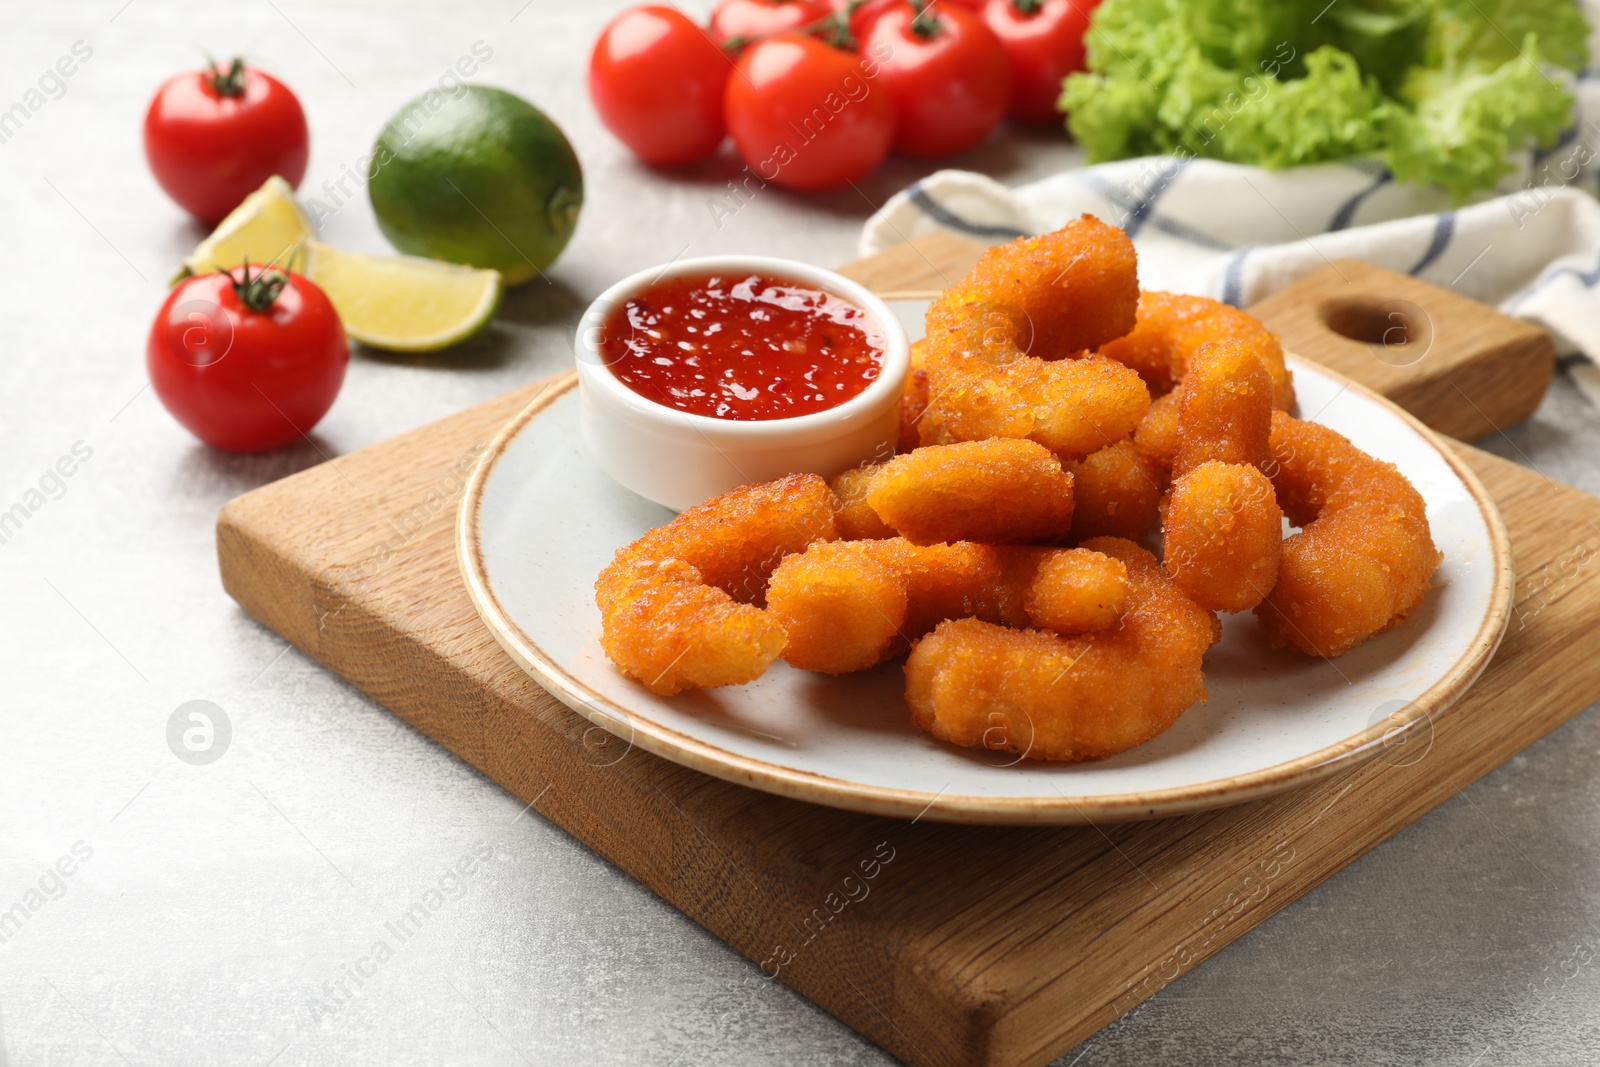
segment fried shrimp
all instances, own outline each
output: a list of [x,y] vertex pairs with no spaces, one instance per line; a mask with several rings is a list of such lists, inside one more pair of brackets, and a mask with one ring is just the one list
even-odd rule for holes
[[1074,507],[1073,476],[1062,468],[1061,460],[1042,445],[1026,440],[996,438],[941,446],[926,446],[896,457],[874,471],[864,501],[883,523],[910,541],[920,544],[960,541],[1021,544],[1062,540],[1070,527]]
[[1136,371],[1157,396],[1168,392],[1187,375],[1190,361],[1206,343],[1218,341],[1236,341],[1254,352],[1262,361],[1273,383],[1274,407],[1287,411],[1294,407],[1292,376],[1286,366],[1280,339],[1255,318],[1226,304],[1200,296],[1146,291],[1139,297],[1137,322],[1132,331],[1100,345],[1099,353]]
[[900,427],[896,450],[899,454],[908,452],[919,446],[922,421],[929,401],[929,384],[926,366],[926,339],[914,342],[910,347],[911,367],[900,401]]
[[1180,391],[1173,391],[1165,394],[1154,400],[1133,434],[1133,440],[1141,455],[1162,470],[1170,470],[1174,463],[1177,450],[1179,409],[1181,397]]
[[773,575],[768,594],[769,610],[790,638],[782,658],[797,668],[838,675],[867,668],[905,651],[910,643],[946,619],[973,616],[1008,625],[1041,627],[1064,633],[1079,633],[1111,627],[1127,604],[1128,583],[1123,562],[1091,550],[1000,548],[964,542],[919,546],[898,538],[878,541],[822,542],[784,560]]
[[1012,630],[973,617],[945,622],[916,644],[906,664],[907,696],[916,724],[940,739],[967,747],[1001,750],[1038,760],[1079,760],[1103,758],[1131,748],[1167,730],[1183,711],[1206,696],[1201,670],[1202,656],[1220,635],[1215,617],[1176,590],[1152,555],[1127,540],[1102,537],[1083,546],[1125,563],[1130,597],[1118,628],[1070,637],[1034,630]]
[[1006,609],[1001,621],[1012,626],[1031,626],[1067,636],[1110,628],[1127,608],[1130,592],[1126,564],[1121,560],[1097,551],[1082,548],[1065,550],[1010,549],[1001,551],[1012,555],[1006,602],[1011,603],[1017,591],[1022,591],[1022,612]]
[[1268,465],[1274,388],[1266,369],[1253,350],[1233,340],[1203,346],[1191,359],[1188,373],[1179,387],[1178,424],[1173,460],[1173,487],[1163,521],[1163,548],[1165,567],[1179,588],[1206,609],[1236,612],[1257,606],[1269,593],[1277,577],[1282,539],[1282,515],[1271,483],[1261,470]]
[[769,589],[769,609],[790,638],[782,656],[794,667],[837,675],[868,668],[903,650],[922,617],[929,628],[943,618],[975,612],[993,613],[997,609],[985,599],[1002,572],[993,551],[970,543],[918,546],[899,538],[884,540],[819,543],[785,560],[775,572]]
[[1239,612],[1256,606],[1270,593],[1277,579],[1283,542],[1282,517],[1271,482],[1256,467],[1207,461],[1175,482],[1164,518],[1164,564],[1175,585],[1198,604],[1212,611]]
[[1273,384],[1265,366],[1254,350],[1233,340],[1204,345],[1193,357],[1179,391],[1178,433],[1173,454],[1172,473],[1177,478],[1206,461],[1250,466],[1260,469],[1268,461],[1274,397]]
[[747,682],[759,677],[784,649],[787,639],[781,624],[761,606],[769,577],[785,556],[835,537],[835,498],[825,482],[815,475],[793,475],[774,482],[739,488],[688,510],[619,551],[595,582],[596,600],[602,616],[602,650],[624,673],[659,695]]
[[874,477],[881,468],[875,464],[848,469],[835,476],[829,483],[838,501],[836,527],[840,539],[849,541],[891,538],[896,536],[895,531],[887,526],[867,502],[866,497]]
[[1130,438],[1066,465],[1074,480],[1074,512],[1071,537],[1080,541],[1095,537],[1112,536],[1138,540],[1155,527],[1159,519],[1158,507],[1166,486],[1166,471],[1145,457]]
[[[1206,694],[1202,659],[1223,633],[1216,613],[1252,609],[1270,644],[1331,658],[1404,619],[1423,598],[1439,562],[1421,495],[1395,467],[1363,453],[1334,431],[1289,417],[1295,393],[1279,337],[1248,314],[1210,299],[1138,289],[1136,254],[1125,232],[1086,215],[1055,232],[988,249],[970,274],[932,303],[899,402],[899,434],[868,460],[827,480],[808,474],[738,489],[691,509],[619,551],[594,583],[604,652],[620,671],[658,695],[752,682],[780,658],[792,668],[842,676],[904,657],[906,701],[916,725],[941,741],[1046,761],[1100,760],[1151,740]],[[1162,559],[1144,549],[1160,530]],[[1300,530],[1285,539],[1285,514]]]
[[1285,540],[1275,588],[1255,610],[1259,624],[1275,647],[1293,647],[1312,656],[1333,657],[1352,650],[1373,635],[1403,620],[1421,602],[1442,557],[1434,545],[1422,496],[1393,465],[1369,456],[1331,429],[1276,412],[1271,425],[1272,481],[1281,504],[1300,531]]
[[919,434],[923,444],[939,444],[996,437],[1032,439],[1065,456],[1085,456],[1129,435],[1149,404],[1149,392],[1137,373],[1113,360],[1087,353],[1134,328],[1138,301],[1136,255],[1126,233],[1086,215],[1057,231],[989,249],[965,280],[945,292],[928,310],[926,356],[930,392]]
[[[1006,339],[1026,344],[1031,337],[1031,354],[1043,359],[1059,358],[1097,347],[1134,329],[1140,296],[1137,284],[1137,257],[1131,241],[1122,230],[1086,214],[1053,232],[988,248],[965,280],[946,292],[938,305],[958,311],[962,305],[991,303],[1015,309],[1032,328]],[[927,354],[930,366],[941,352],[937,337],[930,331]]]

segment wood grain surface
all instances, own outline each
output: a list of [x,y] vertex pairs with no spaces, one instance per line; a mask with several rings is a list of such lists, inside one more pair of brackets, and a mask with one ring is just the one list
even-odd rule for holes
[[1466,441],[1476,440],[1528,418],[1542,401],[1554,372],[1556,353],[1548,334],[1535,324],[1503,315],[1489,307],[1423,281],[1360,260],[1335,261],[1251,307],[1251,312],[1290,341],[1296,353],[1354,378],[1405,407],[1438,432]]
[[[573,834],[751,959],[750,981],[783,980],[908,1064],[1043,1064],[1161,988],[1366,851],[1600,697],[1600,663],[1584,642],[1600,615],[1600,587],[1591,564],[1600,543],[1600,501],[1463,445],[1459,452],[1495,496],[1511,534],[1518,579],[1515,617],[1493,665],[1458,707],[1365,766],[1298,792],[1234,808],[1168,820],[1102,827],[1002,829],[873,818],[786,800],[690,772],[625,744],[556,702],[512,663],[481,624],[461,586],[453,543],[454,512],[471,465],[490,437],[537,393],[536,385],[254,491],[227,505],[218,520],[218,549],[225,587],[246,610]],[[907,262],[924,261],[931,276],[958,276],[976,253],[946,240],[851,268],[878,289],[901,289]],[[1448,389],[1418,392],[1439,406],[1426,418],[1447,418]],[[1377,376],[1358,361],[1338,369],[1365,382]],[[1305,354],[1316,337],[1289,332],[1289,344]]]

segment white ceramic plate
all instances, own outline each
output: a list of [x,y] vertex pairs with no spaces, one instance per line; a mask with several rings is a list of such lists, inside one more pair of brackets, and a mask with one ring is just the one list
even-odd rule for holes
[[486,453],[465,494],[458,532],[463,575],[479,612],[506,651],[556,696],[627,743],[717,777],[796,798],[876,814],[981,823],[1080,823],[1174,814],[1233,804],[1301,785],[1389,750],[1415,753],[1429,741],[1434,720],[1476,679],[1497,646],[1509,615],[1511,582],[1508,542],[1498,514],[1476,478],[1427,431],[1393,405],[1315,366],[1293,361],[1301,415],[1339,430],[1368,452],[1397,464],[1423,494],[1443,563],[1425,600],[1405,624],[1330,662],[1268,648],[1249,613],[1225,618],[1225,639],[1205,657],[1209,703],[1190,708],[1170,730],[1143,746],[1101,762],[1072,764],[1015,763],[1010,754],[969,751],[939,742],[913,726],[903,698],[902,658],[860,674],[834,678],[794,670],[780,662],[751,685],[660,698],[620,675],[601,652],[592,583],[617,549],[673,516],[612,483],[588,458],[578,436],[578,396],[571,376],[560,380],[507,427]]

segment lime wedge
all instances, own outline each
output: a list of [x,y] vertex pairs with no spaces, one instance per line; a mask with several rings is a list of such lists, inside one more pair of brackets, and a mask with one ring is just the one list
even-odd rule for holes
[[404,256],[370,256],[342,251],[313,240],[313,228],[286,181],[275,176],[244,200],[188,258],[178,278],[236,267],[246,261],[296,270],[311,278],[331,299],[349,337],[372,347],[403,352],[434,351],[460,342],[483,330],[494,314],[502,293],[502,280],[497,271],[467,268],[433,260]]
[[372,256],[343,251],[315,241],[306,241],[304,273],[321,288],[332,301],[349,336],[368,346],[393,351],[426,353],[456,344],[480,332],[492,318],[502,294],[501,274],[493,270],[476,269],[411,256]]
[[296,201],[292,187],[281,177],[273,176],[249,196],[217,226],[186,261],[179,277],[230,269],[248,260],[253,264],[274,264],[287,267],[290,253],[296,245],[314,236],[313,227]]

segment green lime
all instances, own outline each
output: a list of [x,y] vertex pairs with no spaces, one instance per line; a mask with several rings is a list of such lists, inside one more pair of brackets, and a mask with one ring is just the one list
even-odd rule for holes
[[385,126],[374,147],[368,191],[380,229],[401,252],[499,271],[508,285],[527,281],[556,259],[572,235],[582,203],[582,173],[578,159],[564,134],[543,112],[511,93],[478,86],[465,86],[450,94],[435,88],[402,108]]

